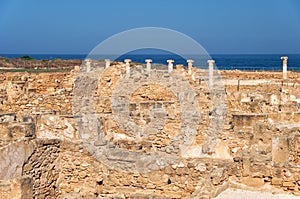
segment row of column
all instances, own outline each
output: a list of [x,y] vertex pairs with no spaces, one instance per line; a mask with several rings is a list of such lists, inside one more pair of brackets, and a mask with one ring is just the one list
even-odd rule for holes
[[[167,60],[168,66],[168,71],[170,74],[173,70],[174,66],[174,60]],[[146,70],[149,74],[151,70],[151,67],[152,59],[147,59],[145,60],[146,64]],[[194,60],[187,60],[188,66],[188,74],[192,74],[192,69]],[[125,64],[126,70],[130,70],[130,65],[131,59],[126,59],[124,60]],[[111,62],[109,59],[105,59],[105,68],[108,68],[110,66]],[[215,61],[213,60],[208,60],[209,66],[210,67],[213,69],[213,68]]]
[[[281,56],[282,62],[282,71],[283,79],[287,79],[287,62],[288,58],[287,56],[283,56],[282,58]],[[209,84],[212,85],[212,81],[213,71],[215,63],[215,61],[213,60],[208,60],[209,68],[209,82],[210,80]],[[125,59],[124,62],[125,62],[126,72],[126,76],[130,76],[130,65],[131,59]],[[188,61],[187,59],[188,67],[188,74],[192,75],[192,69],[194,60],[189,59]],[[168,66],[168,71],[170,74],[173,70],[174,66],[174,60],[167,60]],[[150,73],[151,69],[151,65],[152,61],[151,59],[147,59],[145,60],[146,64],[146,69],[147,73]],[[87,72],[90,72],[91,68],[91,61],[88,59],[86,60]],[[109,59],[105,59],[105,68],[107,68],[110,66],[111,62]]]
[[[213,60],[208,60],[209,68],[209,86],[212,87],[213,85],[213,72],[215,61]],[[130,77],[130,65],[131,59],[125,59],[124,62],[125,62],[126,76],[126,77]],[[151,59],[147,59],[145,60],[146,64],[146,71],[149,75],[151,71],[151,65],[152,61]],[[191,76],[192,72],[193,64],[194,60],[189,59],[188,61],[187,59],[188,67],[188,74],[190,74]],[[167,60],[168,64],[168,72],[170,73],[173,71],[174,65],[173,66],[174,60]],[[109,67],[110,62],[111,61],[107,59],[105,60],[106,64],[106,68]]]

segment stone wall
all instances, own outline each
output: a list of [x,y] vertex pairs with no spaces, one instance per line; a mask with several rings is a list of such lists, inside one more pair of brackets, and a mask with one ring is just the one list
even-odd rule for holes
[[74,73],[13,73],[6,72],[8,73],[1,73],[0,76],[0,111],[6,113],[12,113],[26,115],[30,116],[39,114],[48,113],[59,112],[63,114],[70,113],[72,112],[72,93],[74,78]]
[[59,160],[60,148],[60,141],[54,139],[50,140],[44,139],[42,140],[38,139],[34,141],[35,147],[31,155],[23,165],[22,171],[22,175],[27,176],[31,178],[33,183],[33,198],[39,198],[43,199],[50,198],[56,198],[58,195],[58,190],[59,184],[58,180],[60,171],[60,164]]
[[182,66],[177,66],[171,74],[165,67],[154,67],[150,73],[146,72],[144,65],[131,65],[131,72],[127,74],[123,63],[114,63],[108,68],[98,67],[87,73],[82,70],[63,73],[40,74],[26,73],[0,73],[0,155],[1,159],[0,172],[0,179],[5,180],[6,187],[13,186],[13,180],[27,175],[32,181],[32,194],[34,198],[199,198],[214,197],[229,187],[237,187],[245,189],[269,187],[268,190],[300,195],[300,177],[299,173],[300,151],[300,104],[299,73],[288,73],[289,79],[283,81],[281,72],[262,72],[221,71],[214,76],[214,87],[208,88],[206,71],[194,68],[190,73]]

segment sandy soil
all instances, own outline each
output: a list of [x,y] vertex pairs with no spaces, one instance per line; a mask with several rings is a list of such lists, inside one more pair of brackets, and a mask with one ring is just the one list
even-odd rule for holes
[[298,197],[293,195],[287,194],[273,194],[269,192],[250,191],[246,190],[237,189],[229,188],[217,196],[215,199],[298,199],[300,198],[298,195]]

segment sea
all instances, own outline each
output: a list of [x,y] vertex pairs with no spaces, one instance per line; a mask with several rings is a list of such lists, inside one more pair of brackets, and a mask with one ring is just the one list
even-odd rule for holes
[[[300,54],[286,54],[282,55],[276,54],[213,54],[209,57],[214,60],[215,60],[216,68],[223,70],[241,70],[256,71],[260,70],[271,71],[278,71],[282,70],[282,63],[281,56],[288,56],[288,70],[295,71],[300,71]],[[126,54],[116,58],[116,61],[122,61],[125,59],[130,59],[134,62],[145,63],[145,59],[152,59],[153,63],[162,64],[167,64],[166,60],[170,59],[174,60],[174,64],[182,64],[187,65],[186,59],[178,55],[174,54]],[[41,60],[58,59],[78,59],[83,60],[88,56],[84,54],[26,54],[35,59]],[[0,57],[14,58],[18,58],[24,56],[24,54],[0,54]],[[195,56],[190,56],[196,59]],[[204,61],[207,62],[207,60]]]

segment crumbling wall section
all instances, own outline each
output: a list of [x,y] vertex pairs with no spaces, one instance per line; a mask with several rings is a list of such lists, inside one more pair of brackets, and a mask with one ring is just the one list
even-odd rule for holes
[[59,154],[60,152],[60,141],[54,139],[50,140],[42,139],[37,139],[35,142],[35,146],[34,150],[32,154],[24,164],[22,168],[22,174],[31,178],[33,183],[33,198],[55,198],[58,196],[58,192],[59,182],[58,182],[60,170]]

